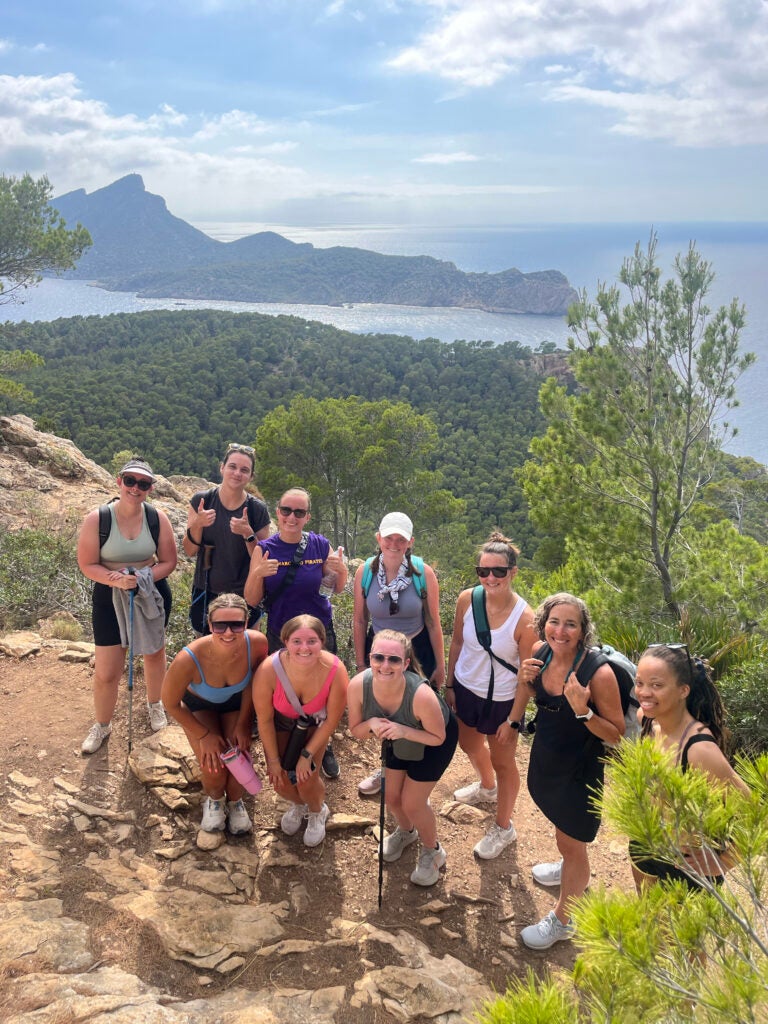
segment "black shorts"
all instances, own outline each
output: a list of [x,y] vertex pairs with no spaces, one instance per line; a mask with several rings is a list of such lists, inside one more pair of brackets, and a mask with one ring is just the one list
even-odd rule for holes
[[220,703],[208,701],[199,697],[189,690],[187,690],[182,700],[185,706],[192,712],[199,711],[209,711],[219,715],[240,710],[242,702],[242,690],[232,695],[225,701]]
[[451,761],[458,743],[458,725],[454,716],[451,711],[446,727],[446,738],[440,746],[424,746],[424,758],[419,761],[413,761],[403,760],[395,756],[390,745],[386,751],[385,760],[386,768],[405,771],[407,776],[415,781],[426,782],[436,782],[441,778]]
[[[640,872],[655,878],[661,882],[680,881],[693,890],[697,891],[702,888],[698,883],[683,871],[671,863],[661,860],[643,856],[640,846],[632,840],[629,844],[629,854],[632,865]],[[715,885],[721,885],[725,879],[721,876],[709,876],[709,881]]]
[[[95,645],[104,647],[115,646],[122,646],[119,626],[113,603],[112,592],[113,588],[105,584],[95,583],[92,598],[92,621],[94,640]],[[172,603],[172,596],[170,587],[166,579],[156,581],[155,585],[163,600],[165,611],[165,621],[166,627],[170,615]]]
[[484,735],[495,735],[500,725],[509,719],[514,700],[491,701],[489,709],[487,699],[479,696],[460,683],[458,679],[454,679],[454,693],[456,704],[456,714],[462,723]]

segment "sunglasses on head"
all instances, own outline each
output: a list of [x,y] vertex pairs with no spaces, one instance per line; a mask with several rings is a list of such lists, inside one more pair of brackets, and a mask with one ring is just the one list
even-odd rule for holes
[[693,684],[694,676],[694,669],[692,659],[691,659],[688,645],[684,643],[656,643],[648,645],[648,649],[664,648],[673,651],[685,651],[688,666],[691,685]]
[[387,655],[378,652],[370,654],[370,662],[377,664],[382,664],[386,662],[392,665],[396,666],[403,663],[403,659],[401,656],[391,655]]
[[143,492],[148,492],[152,486],[153,481],[142,478],[138,478],[132,475],[122,475],[122,481],[125,486],[129,488],[137,487]]
[[277,508],[278,512],[285,517],[293,515],[298,519],[304,518],[308,514],[309,510],[306,508],[293,508],[289,506],[279,505]]
[[488,578],[492,574],[494,578],[501,579],[506,577],[511,570],[511,566],[502,567],[496,566],[490,567],[480,566],[476,566],[475,569],[477,576],[482,579]]
[[226,451],[228,455],[231,452],[242,452],[252,457],[255,453],[255,449],[251,446],[230,442],[228,445]]
[[229,629],[234,634],[243,633],[246,627],[246,620],[218,620],[210,622],[210,628],[212,633],[217,634],[224,634]]

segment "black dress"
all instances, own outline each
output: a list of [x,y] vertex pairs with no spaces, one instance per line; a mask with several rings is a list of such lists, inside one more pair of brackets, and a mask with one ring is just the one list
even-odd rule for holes
[[[593,806],[594,794],[602,789],[604,774],[604,747],[601,741],[590,733],[583,720],[577,720],[565,695],[553,696],[546,692],[539,676],[534,683],[537,707],[536,728],[527,776],[528,790],[533,800],[545,816],[563,833],[581,842],[593,842],[600,824],[600,817]],[[578,668],[578,679],[585,686],[594,670],[583,679],[583,669],[589,670],[589,654]]]

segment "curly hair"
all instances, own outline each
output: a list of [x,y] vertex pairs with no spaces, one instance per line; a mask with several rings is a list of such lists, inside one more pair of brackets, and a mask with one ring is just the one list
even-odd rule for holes
[[567,592],[560,592],[546,598],[539,606],[534,614],[534,621],[533,625],[540,639],[545,640],[544,628],[554,607],[564,604],[573,605],[578,609],[581,621],[582,635],[581,643],[586,648],[593,646],[596,641],[596,631],[588,607],[583,600]]

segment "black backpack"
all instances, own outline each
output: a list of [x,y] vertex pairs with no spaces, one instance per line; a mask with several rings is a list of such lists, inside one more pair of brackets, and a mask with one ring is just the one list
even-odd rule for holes
[[[111,518],[110,504],[119,499],[115,498],[108,503],[99,506],[99,549],[103,547],[110,535],[112,516]],[[144,502],[145,518],[156,549],[159,543],[160,523],[158,511],[153,505]]]
[[[607,664],[611,667],[618,684],[625,723],[625,733],[623,739],[628,740],[636,739],[640,734],[640,726],[636,713],[639,706],[634,690],[636,667],[626,656],[609,645],[604,645],[588,649],[576,670],[577,679],[585,687],[593,675],[602,665]],[[535,657],[546,663],[551,656],[551,648],[545,641],[535,653]],[[606,743],[607,748],[612,745]]]

